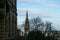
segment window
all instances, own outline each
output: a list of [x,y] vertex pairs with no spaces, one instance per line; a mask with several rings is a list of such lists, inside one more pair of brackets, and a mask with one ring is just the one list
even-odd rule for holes
[[4,3],[5,5],[6,0],[0,0],[0,6],[1,4],[0,8],[4,8]]

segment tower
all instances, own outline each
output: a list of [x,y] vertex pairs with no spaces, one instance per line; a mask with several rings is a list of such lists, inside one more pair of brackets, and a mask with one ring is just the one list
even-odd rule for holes
[[29,24],[28,15],[28,11],[26,11],[26,15],[25,26],[25,37],[28,36],[29,30]]

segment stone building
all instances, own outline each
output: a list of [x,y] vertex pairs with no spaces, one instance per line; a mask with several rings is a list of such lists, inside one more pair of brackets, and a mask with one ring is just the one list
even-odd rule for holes
[[0,0],[0,40],[13,40],[17,38],[17,32],[16,34],[17,26],[17,13],[16,4],[16,0]]

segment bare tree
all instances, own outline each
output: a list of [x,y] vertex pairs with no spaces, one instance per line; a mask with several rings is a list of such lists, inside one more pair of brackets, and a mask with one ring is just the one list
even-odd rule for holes
[[43,28],[44,24],[44,22],[42,22],[42,19],[38,17],[36,18],[34,18],[30,20],[30,28],[32,29],[41,30]]
[[44,31],[52,31],[52,23],[48,21],[47,20],[45,24],[46,30]]
[[[52,22],[48,21],[47,20],[45,24],[40,17],[36,17],[38,18],[33,18],[29,20],[30,30],[32,30],[36,29],[42,31],[52,31],[53,26],[52,28]],[[20,26],[24,28],[25,24],[25,22]]]

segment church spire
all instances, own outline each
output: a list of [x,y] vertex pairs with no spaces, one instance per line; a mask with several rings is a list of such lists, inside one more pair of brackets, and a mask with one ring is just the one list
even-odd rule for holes
[[26,22],[24,23],[28,23],[29,22],[28,19],[28,10],[26,10]]
[[29,24],[28,15],[28,11],[26,11],[26,15],[25,26],[25,37],[28,36],[29,30]]

